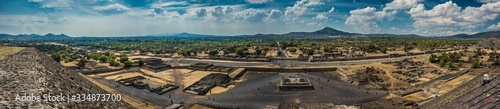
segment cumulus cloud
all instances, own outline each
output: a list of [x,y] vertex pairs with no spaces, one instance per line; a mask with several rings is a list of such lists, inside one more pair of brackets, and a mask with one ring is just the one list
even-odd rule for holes
[[293,6],[289,7],[287,7],[284,14],[287,20],[296,21],[298,20],[298,17],[305,13],[307,11],[308,7],[315,6],[317,6],[325,4],[326,3],[319,1],[321,0],[300,0],[302,1],[297,1]]
[[318,19],[322,20],[329,19],[328,15],[334,12],[335,10],[335,8],[333,7],[327,12],[323,12],[318,14],[314,17],[312,18],[314,19]]
[[[461,11],[461,7],[451,1],[449,1],[442,4],[437,5],[429,10],[425,10],[424,5],[420,4],[412,8],[408,12],[415,21],[412,25],[422,31],[428,31],[429,34],[435,34],[433,33],[434,28],[438,28],[443,27],[442,29],[449,29],[447,31],[454,31],[458,32],[464,29],[468,30],[477,28],[479,26],[483,26],[486,21],[493,20],[497,18],[500,12],[500,2],[490,3],[484,4],[480,7],[467,7]],[[438,32],[440,33],[434,33],[437,35],[453,35],[448,33]]]
[[330,13],[331,13],[335,11],[335,8],[333,7],[327,12]]
[[326,13],[321,13],[316,16],[312,18],[315,19],[321,19],[323,20],[326,19],[330,18],[326,16]]
[[352,25],[360,25],[360,27],[363,31],[368,32],[376,32],[380,31],[380,29],[378,25],[378,21],[381,21],[385,19],[392,19],[392,17],[398,12],[396,11],[392,11],[388,12],[384,11],[377,11],[376,8],[372,7],[368,7],[361,9],[351,10],[350,13],[351,14],[346,20],[345,24]]
[[130,10],[131,9],[123,5],[116,3],[114,4],[112,4],[104,6],[97,6],[93,7],[94,10],[103,11],[114,11],[121,12]]
[[500,30],[500,22],[496,24],[493,24],[486,29],[490,30]]
[[27,2],[35,2],[40,3],[42,8],[69,8],[70,6],[71,3],[72,5],[72,0],[30,0]]
[[269,15],[269,19],[278,19],[282,17],[283,16],[283,12],[279,10],[275,9],[271,10]]
[[174,2],[176,1],[172,2],[168,2],[160,3],[155,3],[151,4],[151,6],[152,8],[157,7],[166,7],[176,5],[188,5],[190,4],[185,1],[179,2]]
[[249,8],[251,9],[246,9],[240,12],[236,12],[235,15],[236,20],[242,21],[255,22],[260,22],[264,21],[267,16],[266,12],[264,12],[266,11],[261,9],[257,9]]
[[346,19],[345,24],[351,25],[355,25],[359,26],[360,29],[365,32],[378,32],[381,30],[378,24],[382,21],[389,20],[393,20],[398,11],[399,10],[403,10],[411,8],[416,6],[418,3],[424,1],[422,0],[395,0],[391,2],[386,4],[384,8],[381,9],[383,10],[377,11],[377,9],[373,7],[368,7],[360,9],[351,10],[350,13],[351,15]]
[[248,3],[253,4],[263,4],[266,3],[271,2],[274,0],[244,0]]
[[384,10],[394,10],[403,9],[407,9],[411,8],[415,6],[420,2],[421,2],[425,0],[394,0],[394,1],[387,4],[385,6],[383,9]]
[[207,14],[207,10],[204,8],[202,8],[200,9],[196,11],[195,10],[195,14],[198,18],[205,17]]
[[500,0],[477,0],[477,2],[486,3],[490,3],[499,2]]

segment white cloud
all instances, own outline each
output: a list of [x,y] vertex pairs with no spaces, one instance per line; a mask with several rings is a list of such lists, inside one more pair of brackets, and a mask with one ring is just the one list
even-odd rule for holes
[[493,24],[486,29],[490,30],[500,30],[500,22],[496,24]]
[[[429,33],[429,35],[451,35],[459,33],[463,33],[461,31],[473,29],[485,25],[485,21],[493,20],[497,18],[500,12],[500,2],[490,3],[484,4],[480,7],[467,7],[461,11],[461,7],[451,1],[447,2],[442,4],[437,5],[430,10],[425,10],[424,5],[420,4],[412,8],[408,12],[415,21],[413,24],[413,27],[418,28],[416,33],[420,33],[423,31],[428,31],[424,33]],[[442,31],[448,31],[446,32],[434,31],[434,28],[442,28]],[[455,31],[457,33],[451,33]]]
[[377,11],[377,9],[373,7],[368,7],[360,9],[351,10],[350,13],[351,15],[346,19],[345,24],[352,25],[357,25],[362,31],[363,32],[378,32],[381,30],[378,23],[387,20],[393,20],[399,9],[400,10],[404,10],[408,9],[417,5],[417,3],[424,1],[422,0],[395,0],[391,2],[386,4],[384,8],[383,7],[381,11]]
[[298,1],[291,7],[287,7],[284,14],[287,20],[292,21],[298,21],[298,17],[305,13],[307,11],[308,7],[313,6],[317,6],[325,4],[326,3],[319,1],[321,0],[300,0],[302,1]]
[[265,18],[269,15],[264,11],[266,10],[258,9],[248,8],[250,9],[246,9],[242,11],[238,12],[235,13],[235,19],[240,21],[257,22],[261,22],[265,20]]
[[425,1],[423,0],[395,0],[392,2],[385,5],[387,6],[382,9],[385,10],[391,10],[406,9],[411,8],[415,6],[420,2]]
[[283,16],[283,12],[279,10],[275,9],[273,9],[270,11],[269,18],[270,19],[278,19],[282,17]]
[[500,0],[477,0],[477,2],[486,3],[490,3],[499,2]]
[[35,2],[40,3],[42,8],[69,8],[73,1],[71,0],[28,0],[28,2]]
[[274,0],[244,0],[248,3],[253,4],[261,4],[271,2]]
[[316,16],[312,18],[315,19],[323,19],[321,20],[327,19],[330,17],[326,16],[326,13],[320,13]]
[[106,6],[97,6],[93,7],[94,10],[103,11],[119,11],[117,12],[127,11],[131,9],[123,5],[116,3],[115,4],[111,4]]
[[387,12],[385,11],[375,11],[377,10],[373,7],[368,7],[361,9],[351,10],[350,13],[351,14],[346,20],[345,24],[352,25],[361,25],[360,28],[365,32],[376,32],[380,31],[380,29],[378,25],[378,22],[383,20],[386,19],[392,19],[392,17],[398,12],[396,11]]
[[327,12],[330,13],[331,13],[335,11],[335,8],[333,7]]
[[174,5],[188,5],[190,4],[185,1],[179,2],[174,2],[176,1],[172,2],[168,2],[160,3],[155,3],[151,4],[151,8],[158,7],[166,7]]
[[207,14],[207,10],[204,8],[200,8],[202,9],[197,10],[195,13],[196,16],[200,18],[203,17],[205,17]]

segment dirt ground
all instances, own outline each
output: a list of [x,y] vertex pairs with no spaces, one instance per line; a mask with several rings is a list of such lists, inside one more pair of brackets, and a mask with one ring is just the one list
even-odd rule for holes
[[164,79],[166,81],[171,81],[171,82],[175,81],[173,75],[173,69],[171,69],[155,73],[156,72],[152,72],[148,70],[143,69],[139,69],[146,74],[152,75],[156,77]]
[[208,93],[204,95],[206,96],[213,95],[225,92],[235,87],[235,85],[229,85],[229,86],[225,88],[223,87],[217,86],[211,89],[210,92],[212,93]]
[[203,71],[193,71],[195,72],[187,71],[182,71],[180,72],[184,79],[182,80],[182,84],[186,87],[191,85],[198,81],[202,78],[212,73],[217,73],[219,72]]
[[5,56],[9,55],[14,54],[22,50],[23,49],[25,48],[23,47],[14,47],[0,46],[0,60],[4,60],[5,58]]

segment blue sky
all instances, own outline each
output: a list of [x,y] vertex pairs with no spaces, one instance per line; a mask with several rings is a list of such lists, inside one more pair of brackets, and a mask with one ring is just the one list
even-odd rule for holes
[[265,33],[274,33],[278,34],[296,31],[314,31],[328,26],[342,31],[360,33],[381,33],[404,34],[415,34],[429,36],[441,36],[459,34],[473,34],[479,32],[500,30],[500,0],[363,0],[0,0],[0,33],[15,34],[45,34],[49,33],[62,34],[73,36],[129,36],[188,32],[189,33],[217,35],[235,35]]

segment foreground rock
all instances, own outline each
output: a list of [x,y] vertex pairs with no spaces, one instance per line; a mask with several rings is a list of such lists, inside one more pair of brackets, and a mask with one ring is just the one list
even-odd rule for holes
[[24,96],[24,93],[28,95],[32,94],[36,96],[42,96],[42,100],[44,95],[48,94],[53,95],[57,95],[61,94],[65,96],[69,95],[84,94],[108,94],[106,92],[79,75],[75,72],[69,69],[67,69],[47,56],[32,48],[27,48],[14,55],[9,57],[5,60],[0,62],[0,107],[15,108],[36,108],[40,109],[47,108],[97,108],[104,109],[135,108],[124,102],[120,101],[68,101],[69,97],[60,101],[54,101],[32,100],[24,101],[16,100],[16,96]]

